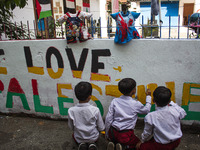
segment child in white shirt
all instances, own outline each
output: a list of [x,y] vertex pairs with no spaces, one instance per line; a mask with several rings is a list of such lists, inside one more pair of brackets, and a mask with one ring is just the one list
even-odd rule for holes
[[134,131],[134,130],[138,116],[136,115],[141,114],[146,114],[150,111],[151,105],[151,94],[150,90],[147,91],[146,104],[145,106],[140,102],[135,99],[131,98],[136,92],[136,83],[134,79],[130,78],[123,78],[118,84],[118,88],[119,90],[123,95],[118,98],[113,99],[109,107],[109,111],[108,112],[105,120],[106,132],[106,136],[109,140],[113,142],[114,143],[109,142],[107,150],[114,150],[114,144],[118,144],[116,146],[117,150],[123,149],[121,148],[124,147],[127,149],[130,149],[135,148],[136,144],[140,141],[138,137],[135,136]]
[[180,144],[180,140],[182,136],[180,121],[182,119],[186,116],[186,113],[183,108],[182,108],[172,101],[171,100],[171,91],[167,88],[163,86],[158,86],[155,90],[153,94],[154,97],[153,100],[157,106],[156,111],[147,114],[144,120],[145,124],[144,130],[141,136],[142,140],[142,143],[138,143],[137,145],[137,149],[140,150],[172,150],[176,148]]
[[79,82],[75,87],[75,94],[79,102],[76,106],[69,108],[68,113],[68,125],[73,131],[73,137],[75,141],[75,142],[79,144],[79,146],[78,150],[97,150],[96,144],[95,143],[97,140],[99,136],[99,132],[104,130],[105,126],[100,113],[99,108],[95,107],[90,104],[89,103],[92,93],[92,85],[88,82]]

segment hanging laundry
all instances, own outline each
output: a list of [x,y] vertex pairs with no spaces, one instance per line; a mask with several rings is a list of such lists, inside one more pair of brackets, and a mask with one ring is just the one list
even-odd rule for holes
[[139,39],[140,37],[138,32],[136,28],[135,27],[135,19],[137,19],[139,17],[140,13],[138,13],[127,11],[125,15],[122,11],[120,12],[116,12],[118,13],[111,14],[111,16],[116,22],[116,30],[114,42],[117,43],[123,44],[126,43],[135,38]]
[[157,16],[159,13],[159,0],[151,0],[151,14]]
[[83,42],[91,38],[91,36],[88,31],[87,27],[85,26],[84,21],[85,18],[89,19],[92,15],[91,13],[87,13],[82,11],[77,11],[79,12],[75,14],[67,13],[58,19],[57,21],[61,24],[64,22],[66,22],[66,35],[67,43],[77,43],[77,39],[79,39],[79,42]]

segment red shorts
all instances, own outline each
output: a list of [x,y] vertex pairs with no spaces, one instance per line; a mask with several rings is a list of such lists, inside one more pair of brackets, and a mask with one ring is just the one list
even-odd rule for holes
[[108,137],[109,135],[110,140],[116,144],[116,143],[120,143],[122,145],[127,147],[128,148],[135,148],[136,144],[140,141],[138,137],[135,136],[134,131],[135,130],[125,130],[119,131],[113,127],[112,126],[109,130]]
[[157,143],[154,139],[153,137],[151,140],[141,144],[140,149],[138,150],[173,150],[180,144],[180,140],[182,139],[179,139],[170,143],[166,144]]

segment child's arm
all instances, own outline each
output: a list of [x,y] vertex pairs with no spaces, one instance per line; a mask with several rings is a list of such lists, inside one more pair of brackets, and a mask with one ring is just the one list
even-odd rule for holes
[[65,13],[64,15],[57,19],[57,21],[58,21],[60,25],[67,20],[68,17]]
[[177,104],[172,101],[169,103],[169,107],[170,106],[176,107],[175,108],[180,114],[180,119],[182,119],[187,115],[184,109],[182,108]]
[[106,128],[105,127],[103,120],[101,116],[100,111],[98,111],[97,116],[97,125],[98,131],[102,131]]
[[148,141],[152,136],[153,132],[153,126],[150,120],[150,119],[149,115],[147,115],[144,120],[145,123],[144,130],[141,136],[142,140],[141,138],[142,142]]
[[108,112],[106,116],[105,123],[105,131],[107,137],[108,133],[108,132],[113,121],[114,112],[113,108],[113,104],[111,101],[111,104],[110,104]]
[[68,109],[68,125],[71,130],[74,130],[73,121],[70,114],[70,111]]
[[141,103],[140,102],[140,107],[138,113],[142,114],[146,114],[150,112],[151,106],[151,91],[148,89],[147,88],[146,95],[146,105],[145,106]]

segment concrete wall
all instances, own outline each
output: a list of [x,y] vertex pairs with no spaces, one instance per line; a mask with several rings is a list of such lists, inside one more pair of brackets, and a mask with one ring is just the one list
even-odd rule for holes
[[[101,114],[105,117],[110,103],[113,98],[121,95],[117,88],[118,81],[123,78],[128,77],[134,78],[137,82],[137,97],[143,104],[145,101],[145,89],[147,85],[152,91],[158,86],[166,86],[170,88],[173,94],[171,98],[184,108],[188,114],[185,120],[196,120],[200,121],[200,41],[198,40],[134,40],[124,45],[115,44],[113,40],[103,40],[91,40],[81,43],[67,45],[65,40],[46,40],[12,41],[0,42],[0,112],[7,113],[18,113],[23,112],[27,114],[34,114],[40,116],[45,116],[53,118],[67,118],[67,112],[68,108],[74,105],[78,102],[73,93],[73,89],[76,84],[81,81],[90,81],[93,85],[93,95],[91,103],[99,107]],[[152,105],[152,111],[156,107]]]

